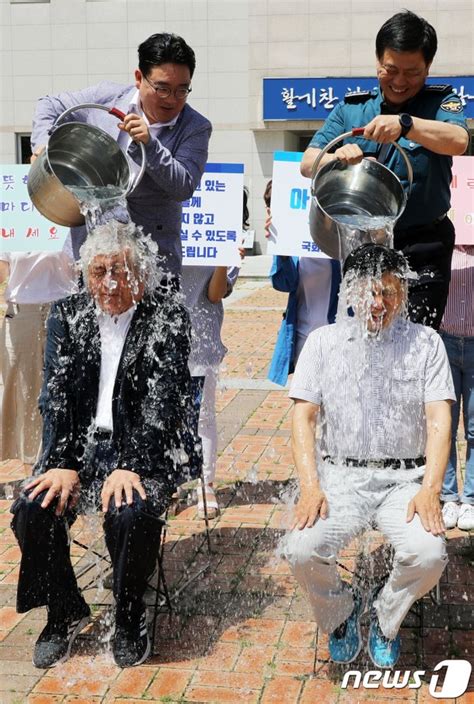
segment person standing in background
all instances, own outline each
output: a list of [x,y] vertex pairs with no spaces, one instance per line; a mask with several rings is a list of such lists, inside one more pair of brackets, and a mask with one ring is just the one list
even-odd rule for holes
[[[208,144],[212,129],[210,122],[187,104],[196,63],[194,51],[182,38],[174,34],[163,33],[152,35],[138,46],[138,67],[134,73],[135,85],[124,86],[106,81],[76,92],[39,98],[33,122],[31,141],[34,161],[47,143],[50,129],[62,112],[80,104],[91,103],[118,109],[127,114],[122,122],[117,123],[117,118],[103,110],[85,109],[71,113],[67,119],[74,121],[78,120],[99,127],[115,138],[121,147],[137,165],[141,163],[140,143],[144,144],[146,155],[146,169],[141,182],[127,198],[127,212],[120,213],[120,219],[127,222],[129,218],[159,245],[160,265],[164,270],[175,274],[181,271],[181,230],[182,202],[190,198],[200,182],[208,156]],[[79,249],[86,237],[86,228],[82,226],[71,229],[74,255],[77,260]]]
[[1,372],[4,386],[1,419],[1,460],[18,459],[30,467],[37,459],[41,444],[41,419],[38,407],[38,399],[42,383],[46,320],[51,303],[77,291],[76,278],[70,242],[67,242],[62,252],[0,252],[0,284],[7,280],[5,298],[7,306],[0,332],[0,346]]
[[[280,291],[289,293],[287,305],[279,331],[267,378],[283,387],[288,380],[288,375],[292,373],[307,337],[312,330],[335,321],[341,272],[339,261],[326,258],[306,257],[294,257],[277,255],[273,258],[272,267],[269,275],[274,289]],[[272,181],[269,180],[263,196],[267,213],[265,228],[266,237],[270,235],[271,217],[271,203]]]
[[[204,490],[206,497],[207,518],[214,519],[219,515],[219,508],[213,484],[215,478],[217,457],[217,439],[216,394],[218,369],[227,351],[221,339],[221,332],[224,316],[223,299],[230,295],[239,273],[239,267],[184,266],[181,280],[185,303],[191,319],[191,349],[188,364],[192,377],[204,377],[204,382],[200,410],[198,432],[202,441]],[[205,517],[201,486],[198,490],[198,515],[200,519]]]
[[[457,401],[452,407],[452,438],[450,455],[441,495],[443,506],[443,518],[447,529],[457,527],[463,530],[474,530],[474,303],[474,245],[459,245],[454,247],[449,295],[441,327],[441,334],[447,351],[453,377]],[[460,413],[462,399],[464,428],[466,447],[465,470],[463,492],[459,496],[457,477],[457,453],[456,442]]]

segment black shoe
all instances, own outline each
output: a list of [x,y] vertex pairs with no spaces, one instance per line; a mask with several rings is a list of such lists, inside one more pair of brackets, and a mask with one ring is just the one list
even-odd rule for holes
[[38,668],[44,669],[53,667],[69,658],[72,645],[78,635],[90,621],[90,609],[84,601],[84,605],[74,612],[66,615],[60,615],[54,611],[48,609],[48,619],[45,627],[39,636],[36,642],[33,657],[33,664]]
[[146,608],[144,605],[135,617],[129,616],[124,619],[117,619],[116,627],[113,645],[113,654],[115,662],[120,668],[130,667],[142,664],[149,657],[151,650],[151,641],[148,632],[146,617]]

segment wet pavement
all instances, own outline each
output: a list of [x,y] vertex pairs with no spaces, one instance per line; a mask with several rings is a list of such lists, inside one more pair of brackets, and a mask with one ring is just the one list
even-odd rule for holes
[[[264,379],[287,295],[274,292],[263,279],[240,279],[235,292],[226,302],[224,339],[229,351],[223,365],[218,396],[219,455],[216,486],[222,514],[210,524],[210,553],[203,521],[197,518],[193,486],[184,487],[169,516],[164,551],[164,571],[172,603],[172,613],[163,605],[157,618],[153,656],[145,665],[122,671],[114,665],[110,651],[110,593],[98,578],[108,570],[100,534],[100,517],[90,516],[78,520],[72,531],[72,551],[82,586],[89,587],[84,593],[93,607],[93,622],[76,641],[70,661],[48,671],[37,670],[30,662],[33,645],[46,619],[42,608],[22,616],[15,613],[15,588],[20,554],[9,527],[9,499],[0,500],[0,704],[149,702],[172,703],[199,702],[269,704],[308,704],[400,700],[415,702],[474,702],[474,687],[458,700],[433,698],[427,690],[433,667],[444,659],[471,659],[474,650],[472,569],[474,558],[472,535],[456,530],[447,532],[450,561],[440,584],[440,605],[427,595],[403,622],[400,670],[425,670],[422,687],[407,686],[401,689],[342,689],[344,671],[358,669],[364,673],[374,668],[365,653],[346,669],[327,663],[327,638],[317,630],[306,602],[284,562],[277,555],[277,544],[285,526],[285,502],[295,485],[290,443],[290,404],[285,391]],[[374,532],[349,546],[341,558],[343,576],[351,580],[352,571],[384,573],[387,556],[380,534]],[[24,473],[17,461],[0,463],[1,495]],[[152,588],[147,596],[151,621],[157,594]]]

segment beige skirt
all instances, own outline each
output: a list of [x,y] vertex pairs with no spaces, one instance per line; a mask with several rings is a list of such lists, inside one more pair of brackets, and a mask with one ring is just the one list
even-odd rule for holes
[[50,308],[49,304],[8,304],[0,332],[0,354],[3,383],[3,394],[1,420],[2,435],[0,444],[1,448],[0,456],[1,460],[18,459],[24,463],[33,464],[37,459],[40,451],[42,423],[38,407],[38,399],[42,383],[46,319]]

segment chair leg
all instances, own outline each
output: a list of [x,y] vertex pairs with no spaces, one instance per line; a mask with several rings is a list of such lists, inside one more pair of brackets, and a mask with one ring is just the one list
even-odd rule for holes
[[210,533],[208,513],[207,506],[206,491],[206,487],[204,473],[203,468],[201,468],[201,486],[204,514],[206,537],[208,548],[208,553],[211,554],[212,550],[211,546]]
[[[167,524],[166,521],[160,539],[161,540],[160,547],[157,557],[157,581],[154,606],[153,610],[152,633],[152,643],[154,644],[156,636],[156,627],[158,614],[159,610],[162,605],[162,598],[164,598],[166,606],[168,610],[170,620],[172,615],[173,609],[164,571],[164,548],[166,536],[166,528]],[[167,511],[165,514],[165,521],[167,518]]]

